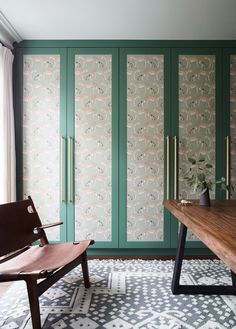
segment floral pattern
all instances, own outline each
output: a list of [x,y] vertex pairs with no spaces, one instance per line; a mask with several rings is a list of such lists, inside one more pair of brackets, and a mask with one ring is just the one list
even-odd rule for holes
[[[59,136],[60,114],[59,99],[60,101],[60,81],[59,77],[60,71],[60,55],[24,55],[23,64],[23,195],[25,199],[29,195],[31,195],[35,204],[36,208],[43,223],[47,223],[60,219],[59,210]],[[59,227],[47,231],[48,238],[52,240],[60,240]]]
[[[199,198],[199,190],[195,194],[192,188],[188,185],[184,179],[185,174],[189,168],[190,164],[188,160],[189,157],[196,157],[201,154],[204,155],[208,163],[212,164],[213,168],[213,174],[215,174],[215,55],[181,55],[179,58],[179,199],[195,199]],[[188,239],[195,239],[192,234],[188,233]],[[212,193],[211,198],[214,197],[214,193]]]
[[231,199],[236,199],[236,55],[231,55],[230,60],[230,119],[231,151],[231,183],[234,187],[235,190],[232,193]]
[[111,55],[76,55],[75,58],[75,240],[92,238],[98,241],[111,241],[111,145],[112,138],[111,134],[112,104],[111,91]]
[[163,208],[164,162],[163,138],[164,134],[163,78],[163,67],[164,59],[163,55],[128,55],[127,60],[127,241],[163,241]]
[[[164,130],[163,67],[164,59],[163,55],[128,55],[127,60],[127,241],[163,241],[163,213],[164,167]],[[112,139],[111,128],[112,113],[111,78],[111,55],[75,55],[75,240],[93,238],[97,241],[111,241],[112,222],[111,215],[111,143]],[[43,223],[58,219],[60,214],[59,203],[59,160],[60,150],[59,146],[60,106],[60,55],[24,55],[23,84],[23,189],[24,198],[31,194]],[[203,153],[215,169],[215,55],[180,55],[179,60],[179,198],[198,198],[200,193],[194,194],[183,178],[189,166],[188,157]],[[236,136],[235,132],[236,112],[236,57],[234,54],[231,58],[231,178],[232,185],[236,186]],[[60,228],[52,228],[48,234],[50,239],[60,240]],[[189,233],[188,240],[196,239]]]

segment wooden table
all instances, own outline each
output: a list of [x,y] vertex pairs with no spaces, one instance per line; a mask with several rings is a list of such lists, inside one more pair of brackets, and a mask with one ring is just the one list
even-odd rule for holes
[[[236,200],[222,201],[211,201],[211,207],[198,206],[198,201],[194,200],[192,201],[192,205],[186,206],[181,205],[179,200],[167,200],[163,202],[166,209],[167,209],[181,222],[179,234],[179,239],[173,276],[172,283],[172,292],[175,294],[185,293],[186,294],[213,294],[236,295],[236,210]],[[212,286],[200,285],[196,286],[186,285],[180,285],[179,282],[184,252],[187,229],[189,229],[211,250],[231,269],[232,286]]]

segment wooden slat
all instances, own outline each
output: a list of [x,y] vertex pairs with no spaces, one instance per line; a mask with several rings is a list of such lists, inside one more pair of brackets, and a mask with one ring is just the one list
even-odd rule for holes
[[178,200],[164,200],[164,206],[181,222],[189,229],[210,249],[234,272],[236,273],[236,200],[218,201],[211,201],[211,207],[198,206],[198,201],[194,200],[192,202],[193,204],[189,206],[182,206]]

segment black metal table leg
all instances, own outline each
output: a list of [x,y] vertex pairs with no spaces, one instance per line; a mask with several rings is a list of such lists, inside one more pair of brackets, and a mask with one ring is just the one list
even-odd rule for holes
[[181,223],[179,234],[179,239],[174,268],[171,288],[173,294],[188,294],[219,295],[236,295],[236,274],[231,271],[232,286],[214,285],[179,285],[184,252],[185,244],[186,240],[187,228],[184,224]]
[[233,288],[234,286],[236,289],[236,274],[232,271],[231,270],[231,276]]
[[182,265],[184,253],[185,244],[186,240],[187,228],[184,224],[181,223],[180,227],[179,236],[179,240],[178,245],[175,262],[173,276],[172,281],[172,285],[171,287],[173,294],[177,294],[178,293],[179,285],[180,278]]

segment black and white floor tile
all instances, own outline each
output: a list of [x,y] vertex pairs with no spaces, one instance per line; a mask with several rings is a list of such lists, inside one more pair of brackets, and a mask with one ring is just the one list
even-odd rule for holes
[[[191,329],[236,329],[236,296],[206,296],[182,295],[174,296],[171,292],[170,287],[174,263],[170,261],[118,260],[90,260],[89,265],[91,289],[84,289],[80,266],[69,273],[40,297],[41,320],[43,328],[62,329],[67,328],[71,329],[84,328],[97,329],[95,328],[114,329],[118,328],[127,329],[155,329],[178,329],[182,328]],[[32,329],[25,284],[23,282],[16,282],[0,299],[0,329]],[[230,273],[220,261],[202,260],[192,260],[184,262],[181,278],[183,284],[231,284]]]

